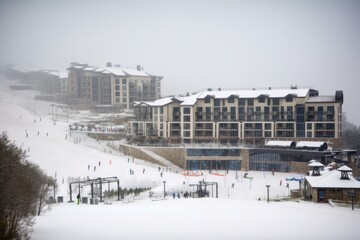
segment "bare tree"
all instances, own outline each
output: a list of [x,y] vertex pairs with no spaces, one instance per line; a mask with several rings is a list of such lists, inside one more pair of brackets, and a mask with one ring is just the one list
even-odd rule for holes
[[11,142],[6,134],[2,133],[0,137],[0,220],[0,239],[29,239],[28,232],[33,224],[33,218],[38,212],[39,200],[42,187],[41,187],[49,178],[42,172],[38,166],[31,163],[26,160],[26,153]]

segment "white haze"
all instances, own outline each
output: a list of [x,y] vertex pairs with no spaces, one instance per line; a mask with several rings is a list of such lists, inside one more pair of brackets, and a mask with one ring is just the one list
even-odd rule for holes
[[345,97],[344,109],[350,122],[360,125],[360,113],[356,104],[360,100],[357,93],[360,88],[360,26],[360,1],[226,1],[104,1],[82,1],[0,0],[0,64],[24,64],[36,67],[65,68],[74,61],[103,67],[108,61],[132,68],[139,64],[149,73],[165,76],[162,85],[162,95],[183,94],[209,88],[244,88],[308,86],[319,90],[321,95],[333,95],[336,90],[343,90]]

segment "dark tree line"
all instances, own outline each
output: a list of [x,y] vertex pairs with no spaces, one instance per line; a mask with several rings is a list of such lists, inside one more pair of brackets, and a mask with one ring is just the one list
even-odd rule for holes
[[355,125],[344,120],[343,125],[343,139],[344,147],[350,149],[357,150],[359,155],[360,151],[360,127],[356,126]]
[[26,152],[14,145],[10,140],[6,134],[2,133],[0,137],[0,239],[29,239],[28,233],[33,223],[34,217],[40,214],[48,202],[50,192],[55,187],[56,183],[54,179],[48,176],[36,165],[26,160]]

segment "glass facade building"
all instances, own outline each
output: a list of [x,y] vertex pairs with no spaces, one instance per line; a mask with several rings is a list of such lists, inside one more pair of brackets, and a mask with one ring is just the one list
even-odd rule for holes
[[[188,159],[186,163],[186,169],[189,170],[241,170],[241,165],[240,156],[241,150],[237,148],[228,149],[218,148],[220,149],[214,148],[191,148],[186,150],[187,152]],[[239,160],[234,160],[235,157]],[[194,159],[196,158],[202,158],[200,159]]]
[[318,151],[311,151],[293,150],[271,149],[251,149],[249,152],[249,169],[259,171],[267,171],[288,172],[292,172],[291,166],[291,162],[307,163],[311,160],[317,160],[320,162],[325,162],[325,158],[324,152]]

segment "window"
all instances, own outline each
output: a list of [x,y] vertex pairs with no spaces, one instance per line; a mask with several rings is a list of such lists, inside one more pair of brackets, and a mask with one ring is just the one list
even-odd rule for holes
[[211,98],[210,97],[206,97],[204,100],[205,103],[210,103],[211,102]]
[[323,108],[324,107],[320,106],[319,105],[317,115],[317,119],[318,121],[322,121],[323,119]]
[[327,109],[327,114],[330,115],[334,114],[334,106],[328,106]]
[[183,116],[183,121],[186,122],[190,122],[190,116]]
[[294,119],[293,114],[293,107],[291,106],[287,106],[287,120],[290,121],[288,120],[293,120]]
[[184,114],[190,114],[190,108],[189,107],[185,107],[184,110]]
[[126,84],[126,79],[122,79],[122,84]]
[[266,106],[265,108],[264,106],[264,115],[265,121],[270,121],[270,107]]
[[265,97],[264,96],[260,96],[258,99],[258,102],[261,103],[265,103]]
[[254,99],[249,99],[247,100],[248,106],[253,106],[254,104]]
[[228,103],[234,103],[234,97],[232,96],[228,98]]
[[214,106],[220,106],[220,99],[214,99]]
[[120,84],[120,79],[115,79],[115,83],[118,84]]
[[238,101],[238,105],[241,106],[245,106],[245,99],[239,99]]
[[247,113],[248,115],[252,115],[254,111],[254,108],[252,107],[247,107]]
[[293,102],[293,96],[289,95],[286,97],[286,102]]
[[278,106],[280,102],[279,98],[274,98],[273,101],[273,105],[274,105]]

